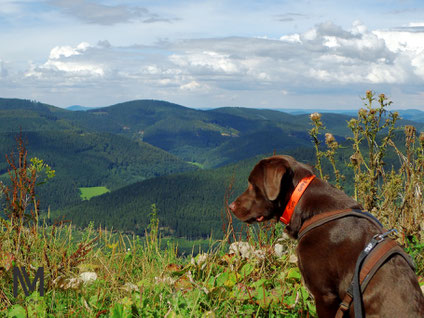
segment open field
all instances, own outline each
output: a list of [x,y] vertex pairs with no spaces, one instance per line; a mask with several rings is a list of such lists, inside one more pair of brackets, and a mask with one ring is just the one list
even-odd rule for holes
[[105,193],[106,193],[111,191],[105,187],[101,186],[97,187],[83,187],[79,188],[79,189],[81,193],[81,199],[84,200],[89,200],[93,197],[101,195]]

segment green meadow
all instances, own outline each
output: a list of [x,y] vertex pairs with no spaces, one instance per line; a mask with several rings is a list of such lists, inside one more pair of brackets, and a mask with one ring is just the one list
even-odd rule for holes
[[100,186],[96,187],[80,187],[79,189],[81,193],[81,195],[80,195],[82,200],[89,200],[93,197],[101,195],[105,193],[110,192],[110,190],[103,186]]

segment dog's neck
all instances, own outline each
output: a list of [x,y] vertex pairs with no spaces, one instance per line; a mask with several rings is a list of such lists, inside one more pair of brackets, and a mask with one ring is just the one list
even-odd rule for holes
[[[296,239],[299,231],[302,225],[305,221],[313,216],[324,212],[341,209],[360,209],[362,208],[360,204],[340,190],[332,186],[326,182],[316,177],[313,182],[308,187],[297,204],[290,222],[286,227],[286,232],[292,237]],[[289,201],[287,199],[285,203]]]

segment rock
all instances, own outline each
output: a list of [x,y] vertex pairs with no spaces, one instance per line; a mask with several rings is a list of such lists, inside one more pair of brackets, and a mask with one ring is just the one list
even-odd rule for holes
[[169,285],[173,285],[176,281],[177,280],[170,277],[156,277],[154,278],[156,283],[161,283]]
[[56,278],[53,282],[53,285],[57,286],[57,287],[65,290],[70,289],[78,290],[83,284],[89,284],[93,282],[97,279],[97,274],[94,272],[84,272],[79,275],[79,277],[69,278],[65,278],[64,276],[60,276]]
[[282,236],[276,241],[281,243],[282,242],[283,242],[291,240],[288,234],[284,232],[283,232]]
[[258,250],[254,251],[254,256],[258,259],[262,260],[265,259],[266,252],[263,250]]
[[64,278],[63,276],[59,276],[53,281],[53,285],[65,290],[69,289],[73,289],[76,290],[80,288],[82,284],[82,280],[79,278]]
[[297,264],[298,262],[298,258],[295,254],[291,254],[289,258],[289,262],[293,264]]
[[122,288],[124,290],[128,292],[136,291],[140,291],[139,290],[138,286],[132,283],[128,282],[127,283],[126,282]]
[[275,243],[274,249],[274,253],[275,257],[279,258],[283,256],[286,252],[286,249],[284,245],[277,243],[276,245]]
[[422,293],[424,294],[424,285],[422,285],[421,288]]
[[250,246],[250,244],[246,242],[235,242],[231,244],[229,248],[229,252],[231,255],[231,253],[239,255],[243,258],[246,259],[248,259],[254,256],[254,252],[255,252],[252,246]]
[[85,284],[89,284],[97,280],[97,274],[94,272],[84,272],[79,275],[79,279]]
[[201,269],[204,269],[206,265],[206,262],[208,258],[208,254],[204,253],[197,255],[195,258],[191,258],[191,264],[194,265],[201,266]]

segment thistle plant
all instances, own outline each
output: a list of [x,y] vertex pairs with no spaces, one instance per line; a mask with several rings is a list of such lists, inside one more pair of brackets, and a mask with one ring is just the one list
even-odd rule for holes
[[335,177],[335,185],[338,189],[342,189],[343,188],[341,184],[341,182],[345,179],[344,175],[341,174],[340,170],[336,167],[336,163],[335,156],[337,151],[340,147],[340,144],[335,140],[334,136],[330,133],[326,133],[325,136],[325,142],[327,146],[328,149],[326,151],[324,155],[329,161],[333,169],[333,170]]
[[[393,103],[383,94],[380,94],[377,100],[375,94],[367,90],[365,99],[363,98],[365,108],[359,109],[357,119],[351,119],[348,123],[348,127],[352,130],[353,136],[349,138],[353,143],[354,154],[351,157],[351,167],[353,167],[355,175],[355,199],[363,203],[364,208],[371,211],[377,207],[378,179],[384,174],[383,167],[384,164],[383,159],[386,153],[387,147],[395,129],[395,124],[399,117],[397,112],[387,112],[386,108]],[[380,142],[378,138],[382,132],[388,130]],[[365,157],[363,154],[363,142],[366,142],[366,152]],[[377,108],[373,105],[377,101]]]
[[313,140],[316,154],[317,162],[315,167],[319,172],[320,178],[324,180],[329,180],[329,175],[324,175],[322,165],[322,158],[327,158],[331,165],[335,178],[335,186],[340,189],[342,189],[341,181],[344,180],[344,177],[336,166],[335,156],[340,145],[336,140],[332,133],[325,133],[325,143],[327,147],[326,151],[321,150],[320,145],[321,143],[319,139],[320,131],[326,129],[321,120],[321,114],[317,113],[312,113],[310,117],[313,127],[309,130],[309,134]]
[[321,143],[319,139],[320,130],[325,129],[321,120],[321,114],[317,113],[310,114],[310,118],[312,122],[313,127],[308,131],[313,141],[315,149],[317,162],[315,166],[315,167],[319,172],[320,178],[326,180],[327,178],[323,174],[321,161],[324,155],[324,154],[320,149],[320,145]]
[[[398,112],[390,112],[386,109],[393,103],[382,93],[377,98],[374,92],[368,91],[363,99],[364,107],[359,110],[357,118],[353,118],[347,123],[352,132],[352,137],[347,138],[351,142],[353,150],[348,166],[352,168],[354,173],[354,198],[367,210],[375,214],[387,228],[397,228],[402,234],[400,239],[403,244],[413,240],[421,243],[424,238],[424,223],[423,219],[424,209],[424,132],[420,133],[418,138],[416,129],[409,125],[402,128],[396,126],[399,116]],[[335,155],[340,146],[332,134],[326,132],[325,139],[327,150],[323,151],[320,146],[319,136],[321,129],[325,128],[321,121],[321,115],[315,113],[310,116],[313,126],[309,132],[313,140],[317,156],[317,169],[322,177],[323,173],[321,166],[323,157],[327,158],[332,166],[338,188],[343,178],[336,166]],[[387,167],[384,160],[393,149],[400,161],[400,168]],[[405,137],[403,145],[393,141],[400,139],[393,137],[401,135],[402,129]]]

